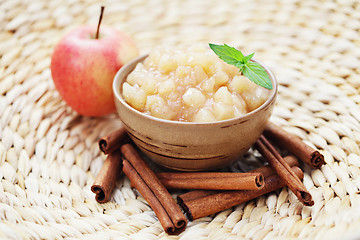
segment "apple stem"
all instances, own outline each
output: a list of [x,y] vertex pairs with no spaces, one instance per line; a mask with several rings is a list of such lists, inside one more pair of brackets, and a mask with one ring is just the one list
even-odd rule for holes
[[99,39],[99,32],[102,19],[104,10],[105,7],[103,6],[101,6],[101,10],[99,20],[97,27],[97,29],[95,39]]

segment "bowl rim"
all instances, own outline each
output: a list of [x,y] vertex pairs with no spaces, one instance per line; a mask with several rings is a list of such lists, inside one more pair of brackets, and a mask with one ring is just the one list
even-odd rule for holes
[[[271,70],[261,62],[255,59],[251,59],[251,60],[260,64],[265,70],[268,74],[271,80],[273,87],[271,95],[268,98],[262,105],[251,111],[241,116],[236,117],[228,119],[210,122],[189,122],[163,119],[149,115],[143,113],[129,105],[122,96],[120,89],[122,89],[122,85],[126,78],[120,79],[120,75],[124,72],[129,71],[126,76],[135,68],[137,63],[143,61],[150,54],[144,54],[127,63],[120,68],[116,74],[114,78],[112,86],[113,90],[114,97],[125,107],[136,115],[143,118],[154,121],[173,125],[177,125],[204,126],[208,126],[216,124],[228,124],[232,122],[242,120],[246,120],[268,106],[271,102],[275,101],[278,91],[278,84],[277,80]],[[129,70],[127,69],[132,65],[134,65],[133,69]]]

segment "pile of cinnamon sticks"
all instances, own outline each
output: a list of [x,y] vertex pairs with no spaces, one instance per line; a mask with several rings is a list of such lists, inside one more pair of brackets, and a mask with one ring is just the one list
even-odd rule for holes
[[[268,122],[265,130],[254,146],[269,164],[246,173],[220,172],[161,172],[155,173],[141,157],[133,146],[124,128],[122,128],[99,140],[100,148],[107,156],[102,168],[97,176],[91,189],[96,194],[95,199],[101,203],[109,201],[113,188],[122,171],[130,180],[132,187],[136,188],[153,209],[165,231],[169,234],[178,234],[186,229],[187,217],[191,221],[206,216],[216,213],[283,187],[288,186],[303,204],[309,206],[314,204],[310,194],[302,183],[303,173],[299,166],[298,159],[314,168],[320,168],[324,163],[324,157],[318,151],[307,145],[299,138],[285,131],[280,127]],[[177,196],[177,203],[168,191],[172,189],[180,189],[188,191]],[[291,155],[283,158],[274,146],[286,149]]]

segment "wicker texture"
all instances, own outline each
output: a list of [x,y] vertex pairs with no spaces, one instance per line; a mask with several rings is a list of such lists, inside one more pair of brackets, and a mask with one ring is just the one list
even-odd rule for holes
[[[103,23],[116,27],[132,36],[144,54],[156,45],[165,42],[173,45],[211,42],[238,46],[247,53],[256,52],[255,57],[271,68],[280,82],[279,95],[272,120],[317,148],[324,154],[326,163],[320,170],[305,169],[304,184],[311,193],[315,202],[314,207],[303,207],[292,193],[286,188],[214,215],[190,222],[186,231],[178,236],[168,236],[147,204],[130,186],[127,178],[123,177],[119,180],[110,202],[105,204],[98,204],[90,188],[105,159],[98,149],[97,140],[121,125],[115,114],[100,118],[88,118],[79,116],[66,106],[55,89],[49,69],[52,49],[66,31],[83,24],[96,24],[101,3],[94,1],[1,0],[0,5],[0,215],[0,238],[5,239],[230,239],[248,238],[253,239],[351,239],[360,238],[360,78],[360,5],[358,1],[266,0],[247,1],[195,0],[180,1],[150,0],[104,1],[106,7]],[[262,163],[254,152],[232,165],[231,170],[247,170]]]

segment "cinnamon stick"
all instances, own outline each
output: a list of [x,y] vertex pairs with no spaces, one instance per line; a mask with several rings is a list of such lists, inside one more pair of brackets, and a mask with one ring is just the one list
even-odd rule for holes
[[148,203],[157,216],[166,233],[171,234],[177,234],[185,230],[187,224],[187,220],[179,207],[166,189],[159,180],[156,175],[140,156],[134,148],[129,144],[121,145],[121,150],[123,157],[123,171],[127,176],[135,187]]
[[[224,210],[263,195],[281,188],[286,185],[284,181],[277,175],[272,175],[272,176],[265,178],[265,183],[264,187],[260,190],[246,190],[224,191],[217,191],[216,193],[206,196],[190,200],[183,198],[181,194],[179,196],[181,200],[180,203],[189,219],[192,221],[196,219],[210,215]],[[303,178],[303,173],[299,167],[293,167],[292,169],[298,178]]]
[[182,202],[192,201],[197,199],[212,195],[221,191],[209,190],[192,190],[194,191],[190,191],[177,196],[177,200],[180,205],[182,206]]
[[96,177],[91,189],[96,195],[95,198],[97,202],[102,203],[109,201],[112,192],[117,180],[120,175],[122,167],[122,163],[120,151],[116,151],[109,154],[108,155],[100,171]]
[[[184,202],[188,202],[196,199],[201,198],[212,195],[213,194],[219,193],[219,191],[203,190],[195,190],[182,194],[177,197],[177,200],[180,206],[182,206],[186,211],[186,204],[184,204]],[[271,166],[264,166],[252,170],[248,172],[257,173],[261,173],[265,179],[266,178],[277,174]],[[292,167],[297,166],[300,164],[294,156],[289,155],[289,156],[284,157],[284,160]]]
[[315,203],[313,202],[311,194],[307,190],[301,181],[296,175],[289,165],[284,160],[276,150],[262,134],[257,141],[254,146],[265,158],[276,172],[283,180],[285,183],[293,192],[297,197],[304,205],[311,206]]
[[109,153],[119,149],[121,145],[122,145],[130,141],[130,139],[124,127],[122,127],[117,130],[104,137],[101,138],[98,143],[99,143],[99,147],[101,151],[105,154],[109,154]]
[[324,156],[320,152],[306,144],[298,137],[292,134],[287,132],[282,128],[270,122],[269,122],[266,127],[263,133],[269,140],[274,141],[274,144],[278,145],[286,149],[297,157],[304,162],[308,164],[313,168],[320,168],[324,163]]
[[[272,167],[268,165],[269,166],[264,166],[248,171],[248,173],[261,173],[263,176],[265,178],[272,175],[276,174],[276,173]],[[291,155],[287,155],[289,156],[284,157],[285,162],[291,167],[295,166],[299,166],[299,162],[298,162],[297,158]]]
[[261,189],[264,185],[264,181],[262,173],[238,173],[230,172],[162,172],[157,174],[158,178],[167,189],[194,189],[217,190],[248,190]]

